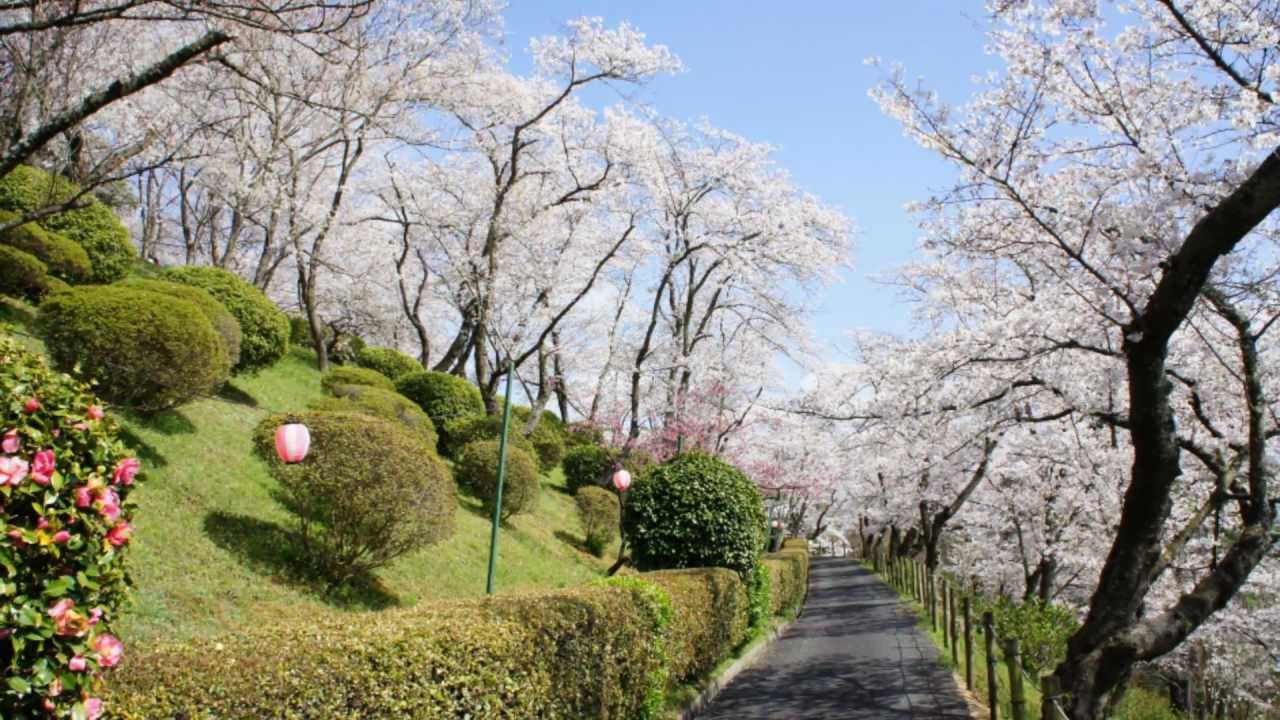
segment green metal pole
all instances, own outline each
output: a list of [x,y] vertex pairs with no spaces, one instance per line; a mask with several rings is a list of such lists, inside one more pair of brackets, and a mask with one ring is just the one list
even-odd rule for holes
[[509,359],[507,367],[506,387],[499,447],[499,460],[495,504],[491,532],[491,537],[487,576],[486,594],[494,594],[494,587],[497,546],[501,516],[502,500],[505,477],[506,452],[511,414],[512,378],[514,374],[514,365]]

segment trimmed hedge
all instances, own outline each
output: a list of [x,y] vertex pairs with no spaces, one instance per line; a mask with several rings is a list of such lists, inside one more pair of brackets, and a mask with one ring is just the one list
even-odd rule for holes
[[766,518],[761,497],[755,484],[739,470],[718,459],[700,452],[692,452],[679,455],[636,480],[630,490],[624,521],[624,532],[631,544],[633,561],[640,570],[669,569],[692,567],[729,567],[746,579],[753,570],[765,541]]
[[579,489],[590,486],[603,487],[603,482],[616,460],[617,454],[614,450],[596,445],[584,444],[569,449],[565,454],[562,461],[566,484],[570,492],[576,493]]
[[407,374],[397,379],[395,389],[418,404],[431,418],[439,430],[443,441],[448,441],[447,424],[454,419],[485,414],[485,409],[479,389],[461,377],[442,372],[424,371]]
[[328,394],[333,395],[337,394],[337,389],[346,386],[366,386],[391,392],[395,392],[395,384],[380,373],[369,369],[345,366],[337,366],[332,368],[321,377],[321,388]]
[[[45,230],[35,223],[29,222],[0,233],[0,244],[27,252],[39,259],[47,266],[49,274],[68,283],[86,282],[91,276],[92,268],[88,254],[80,245],[62,235]],[[0,225],[19,219],[19,214],[0,209]]]
[[66,288],[65,284],[50,276],[44,263],[31,254],[17,248],[0,245],[0,294],[37,302],[56,290]]
[[609,544],[618,538],[620,529],[621,510],[618,498],[615,494],[601,487],[587,486],[579,489],[574,496],[579,517],[584,531],[585,544],[589,551],[597,557],[602,557],[605,549]]
[[453,603],[426,608],[355,614],[325,613],[303,623],[258,627],[237,635],[182,644],[161,644],[134,653],[112,678],[106,700],[109,717],[120,720],[229,718],[335,720],[375,720],[479,718],[508,719],[545,718],[624,720],[651,717],[660,696],[663,665],[658,649],[672,610],[662,591],[628,577],[611,581],[555,593]]
[[106,400],[147,413],[167,409],[211,393],[227,381],[231,365],[223,341],[205,315],[191,302],[157,293],[116,286],[85,286],[54,294],[40,306],[37,327],[57,367],[97,382],[96,391]]
[[238,321],[221,303],[208,292],[200,288],[161,280],[149,279],[129,279],[116,284],[114,286],[156,293],[188,301],[197,307],[206,317],[223,340],[230,366],[234,367],[239,362],[242,340],[242,335]]
[[[36,223],[48,231],[57,233],[78,244],[87,254],[91,267],[90,281],[97,283],[110,283],[126,277],[138,255],[130,240],[128,231],[112,210],[91,195],[86,195],[90,203],[85,207],[59,213],[41,219]],[[80,194],[80,188],[70,180],[31,166],[20,166],[0,179],[0,209],[21,213],[31,212],[72,199]]]
[[545,472],[549,472],[561,463],[565,450],[563,438],[560,431],[552,424],[542,419],[535,427],[533,432],[527,436],[538,458],[540,468]]
[[339,385],[329,389],[333,397],[322,398],[311,404],[311,408],[316,410],[338,412],[354,412],[396,421],[402,424],[417,435],[434,455],[438,439],[436,431],[429,417],[413,402],[391,390],[361,385]]
[[749,599],[746,586],[735,572],[724,568],[696,568],[692,569],[660,571],[643,574],[642,578],[657,585],[669,594],[675,611],[667,638],[666,650],[669,670],[668,687],[699,680],[707,675],[747,639]]
[[405,375],[415,372],[422,372],[426,370],[418,360],[394,348],[376,347],[366,346],[358,351],[355,356],[355,363],[361,367],[377,371],[393,381]]
[[792,546],[776,553],[762,555],[761,562],[770,572],[772,609],[774,615],[790,616],[798,612],[807,593],[809,558],[807,549]]
[[[456,472],[459,483],[481,500],[486,511],[492,513],[496,502],[499,444],[499,440],[478,440],[465,446],[457,463]],[[501,519],[505,521],[515,514],[530,512],[536,503],[541,489],[540,479],[533,456],[519,447],[508,444],[506,460]]]
[[[456,419],[445,424],[440,433],[441,437],[440,449],[443,455],[457,460],[466,446],[473,442],[484,440],[496,440],[500,438],[502,420],[500,416],[474,415]],[[520,448],[537,458],[535,445],[519,432],[520,428],[513,417],[508,439],[511,446]]]
[[290,327],[288,317],[258,289],[235,274],[220,268],[184,266],[167,269],[162,277],[167,280],[204,289],[216,298],[239,322],[243,338],[239,362],[232,371],[237,373],[254,371],[273,365],[285,355],[289,346]]

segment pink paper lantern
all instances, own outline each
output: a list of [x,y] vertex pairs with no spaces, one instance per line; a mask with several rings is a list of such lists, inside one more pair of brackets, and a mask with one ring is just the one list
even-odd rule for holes
[[304,424],[293,423],[279,426],[275,434],[275,446],[278,456],[283,462],[291,464],[301,462],[306,456],[309,450],[310,442],[310,436],[308,428]]
[[623,492],[627,490],[631,483],[631,475],[626,469],[620,469],[613,474],[612,479],[612,484],[619,492]]

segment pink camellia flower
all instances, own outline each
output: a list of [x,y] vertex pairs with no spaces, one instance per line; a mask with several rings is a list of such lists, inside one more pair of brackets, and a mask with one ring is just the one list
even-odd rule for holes
[[116,666],[119,662],[123,654],[123,645],[117,638],[112,635],[103,633],[95,638],[94,643],[94,649],[99,655],[99,664],[101,667],[108,668]]
[[110,529],[106,536],[107,539],[112,546],[118,547],[122,546],[128,542],[133,531],[133,527],[129,523],[121,521]]
[[5,639],[12,635],[14,631],[12,628],[0,628],[0,640]]
[[8,531],[7,533],[8,537],[15,541],[19,543],[23,543],[23,534],[21,530],[16,528]]
[[87,423],[83,422],[78,422],[73,425],[73,429],[80,431],[88,430],[89,427]]
[[56,710],[56,704],[53,700],[49,698],[45,698],[43,701],[43,707],[47,712],[52,713]]
[[140,468],[140,462],[135,458],[125,458],[118,463],[114,471],[112,480],[113,484],[129,486],[133,484],[136,475]]
[[100,621],[104,613],[101,608],[95,608],[91,610],[89,618],[89,626],[95,626]]
[[15,428],[5,432],[0,442],[0,451],[10,454],[16,453],[21,445]]
[[22,408],[28,413],[36,413],[41,407],[41,403],[37,398],[31,397],[26,400]]
[[77,508],[87,508],[92,505],[94,498],[93,490],[88,486],[82,486],[75,489],[74,494]]
[[118,519],[120,512],[120,499],[116,492],[111,488],[106,488],[100,495],[98,499],[99,510],[100,514],[110,522],[114,522]]
[[87,666],[87,659],[82,655],[75,655],[68,663],[68,668],[74,672],[83,672]]
[[71,599],[64,598],[53,605],[48,611],[48,615],[56,621],[61,619],[74,608],[74,603]]
[[71,533],[65,530],[62,530],[55,533],[52,539],[55,544],[66,544],[72,537]]
[[102,408],[96,405],[90,405],[87,410],[87,417],[92,420],[101,420],[105,414]]
[[44,485],[48,485],[55,470],[56,461],[54,452],[48,448],[37,453],[34,458],[30,467],[30,473],[32,478],[37,484]]
[[46,517],[40,517],[37,521],[36,525],[36,529],[41,530],[49,528],[49,523]]
[[84,700],[85,716],[86,720],[97,720],[101,717],[103,710],[103,701],[97,698],[89,697]]
[[30,467],[27,462],[17,457],[0,457],[0,486],[6,485],[17,486],[26,476]]

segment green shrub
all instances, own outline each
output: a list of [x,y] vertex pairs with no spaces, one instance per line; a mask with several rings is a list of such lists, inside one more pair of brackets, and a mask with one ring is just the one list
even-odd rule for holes
[[237,635],[177,644],[155,644],[142,651],[112,678],[107,708],[119,719],[226,718],[337,720],[450,720],[458,718],[509,720],[544,718],[623,720],[650,717],[654,697],[661,699],[661,641],[672,610],[664,593],[632,577],[548,594],[519,595],[373,613],[320,615],[298,623],[253,628]]
[[783,550],[777,553],[766,554],[761,557],[761,563],[770,571],[771,601],[771,611],[773,615],[790,616],[798,612],[802,605],[807,592],[809,562],[808,551],[793,548]]
[[233,372],[249,372],[271,366],[284,356],[288,349],[289,323],[287,316],[258,289],[235,274],[220,268],[185,266],[165,270],[164,279],[201,288],[213,295],[239,322],[242,334],[240,360]]
[[[60,234],[81,246],[87,254],[91,267],[91,280],[96,283],[111,283],[127,275],[138,255],[130,240],[128,231],[112,210],[91,195],[81,199],[89,201],[87,206],[42,218],[36,223],[47,230]],[[81,189],[69,180],[30,166],[20,166],[0,179],[0,209],[20,213],[28,213],[67,201],[79,195]]]
[[448,442],[448,431],[445,426],[451,421],[463,417],[485,414],[485,410],[479,389],[462,378],[447,373],[424,371],[407,374],[397,379],[395,389],[418,404],[433,420],[440,432],[443,441]]
[[[466,445],[479,440],[496,440],[500,438],[502,421],[501,417],[482,415],[473,415],[456,419],[446,423],[440,434],[442,438],[440,446],[443,454],[455,460],[459,458]],[[532,442],[521,434],[513,419],[508,435],[508,441],[513,447],[518,447],[536,457],[536,450]]]
[[51,295],[40,307],[37,326],[57,367],[66,371],[74,369],[84,377],[94,381],[103,398],[147,413],[169,408],[213,392],[226,381],[231,367],[223,340],[197,306],[180,298],[117,286],[86,286]]
[[1166,695],[1138,685],[1132,682],[1124,690],[1119,702],[1112,717],[1128,720],[1183,720],[1184,716],[1175,710]]
[[596,445],[579,445],[568,450],[563,457],[562,464],[567,486],[570,491],[576,493],[580,488],[592,486],[602,487],[617,458],[616,451]]
[[335,412],[356,412],[399,422],[416,434],[434,454],[437,443],[437,433],[429,417],[413,402],[393,391],[365,385],[338,385],[328,389],[333,397],[322,398],[311,405],[311,409]]
[[208,292],[200,288],[154,279],[129,279],[114,285],[149,292],[153,292],[188,301],[196,306],[210,322],[223,341],[230,366],[234,367],[239,361],[242,336],[239,323],[223,305]]
[[667,634],[668,678],[669,688],[704,678],[748,638],[749,600],[746,587],[735,572],[722,568],[694,568],[647,573],[639,576],[668,592],[675,611]]
[[809,548],[809,541],[803,538],[786,538],[782,544],[782,550],[786,550],[790,549],[801,550],[807,553]]
[[1065,658],[1067,641],[1080,625],[1074,613],[1067,608],[1058,605],[1042,603],[1035,599],[1021,602],[1002,596],[993,601],[979,600],[976,614],[989,611],[993,613],[997,637],[1004,639],[1016,639],[1020,642],[1024,666],[1033,673],[1052,670]]
[[747,577],[754,567],[765,539],[766,518],[760,494],[752,481],[731,465],[698,451],[679,455],[635,481],[630,492],[624,522],[626,535],[631,543],[634,563],[641,570],[695,567],[728,567]]
[[[296,514],[302,546],[313,567],[336,588],[409,552],[449,537],[454,532],[456,497],[448,469],[419,437],[397,422],[363,414],[308,411],[264,418],[256,432],[258,447],[283,491],[286,506]],[[305,423],[311,435],[311,450],[301,463],[285,464],[277,458],[266,438],[272,438],[275,428],[287,422]]]
[[565,425],[565,438],[566,446],[570,448],[582,445],[604,445],[604,432],[598,427],[586,421],[580,421]]
[[527,437],[536,454],[542,471],[549,472],[561,463],[565,450],[564,442],[560,433],[552,424],[542,421],[535,426],[534,432]]
[[[455,468],[459,482],[481,500],[486,511],[492,514],[496,500],[499,451],[499,440],[480,440],[466,445]],[[505,521],[515,514],[531,511],[535,505],[541,488],[536,463],[531,454],[518,447],[507,445],[506,470],[502,498],[501,519]]]
[[[115,641],[111,631],[126,603],[130,584],[125,563],[132,527],[132,493],[138,466],[119,439],[119,426],[111,416],[100,414],[101,405],[88,386],[67,375],[51,371],[42,358],[9,337],[0,335],[0,416],[0,434],[6,446],[0,457],[0,472],[12,480],[15,467],[26,476],[0,488],[0,525],[7,532],[0,540],[0,568],[5,568],[0,586],[0,626],[6,630],[0,649],[0,718],[71,717],[83,698],[96,695],[101,688],[100,672],[113,663],[94,648]],[[80,655],[87,662],[82,672],[71,672],[66,661]],[[41,706],[49,696],[54,706],[49,713]],[[100,614],[96,624],[90,621],[95,609]],[[127,667],[131,652],[122,661]]]
[[[61,235],[47,231],[34,223],[29,222],[0,233],[0,244],[23,250],[41,260],[47,266],[49,274],[68,283],[86,282],[91,276],[92,270],[89,258],[85,250],[75,242]],[[18,214],[0,209],[0,225],[19,219]]]
[[607,546],[618,538],[620,527],[620,507],[617,496],[604,488],[592,486],[586,486],[577,490],[575,497],[578,513],[584,532],[585,544],[590,552],[597,557],[602,557]]
[[58,288],[56,279],[50,276],[44,263],[34,256],[16,248],[0,245],[0,294],[37,302]]
[[307,347],[311,345],[311,341],[309,325],[307,319],[301,315],[293,314],[287,314],[290,326],[289,344],[294,346]]
[[395,384],[380,373],[369,369],[345,366],[338,366],[332,368],[322,376],[321,383],[323,390],[330,395],[336,394],[335,389],[344,386],[367,386],[393,392],[395,391]]
[[356,353],[355,359],[356,364],[363,368],[371,369],[381,373],[393,381],[405,375],[415,372],[421,372],[425,370],[418,360],[394,348],[371,347],[367,346]]
[[759,563],[754,568],[747,584],[749,601],[748,622],[753,634],[757,633],[764,628],[767,621],[774,613],[772,596],[773,594],[771,570],[763,563]]

